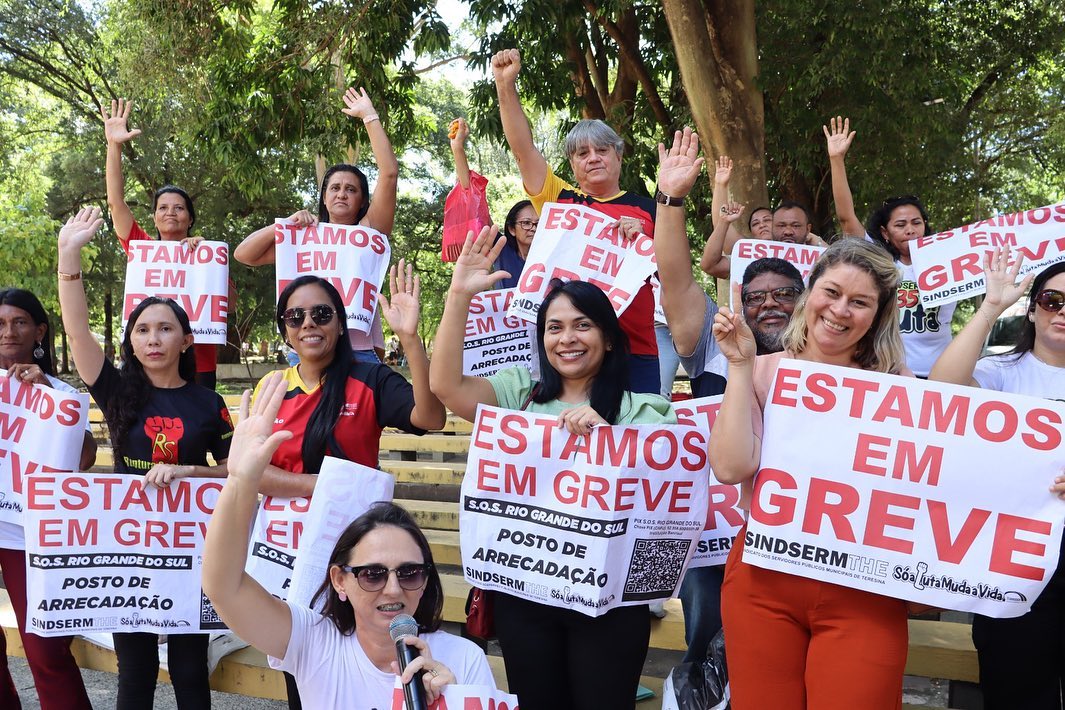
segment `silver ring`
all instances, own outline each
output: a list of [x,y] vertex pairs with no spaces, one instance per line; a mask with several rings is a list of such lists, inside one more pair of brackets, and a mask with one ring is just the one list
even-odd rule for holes
[[439,672],[435,669],[430,669],[429,672],[434,678],[438,676]]

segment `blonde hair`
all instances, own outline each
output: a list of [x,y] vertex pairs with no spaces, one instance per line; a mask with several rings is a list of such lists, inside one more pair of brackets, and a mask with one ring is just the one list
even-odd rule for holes
[[857,344],[854,359],[862,369],[897,374],[905,365],[905,354],[900,332],[897,296],[900,274],[894,262],[885,249],[860,238],[845,238],[835,242],[824,252],[815,265],[809,277],[809,285],[796,304],[791,320],[783,335],[782,342],[784,349],[794,354],[802,353],[806,349],[807,331],[805,311],[809,296],[818,280],[830,269],[839,265],[851,265],[867,273],[873,281],[878,293],[878,303],[876,319]]

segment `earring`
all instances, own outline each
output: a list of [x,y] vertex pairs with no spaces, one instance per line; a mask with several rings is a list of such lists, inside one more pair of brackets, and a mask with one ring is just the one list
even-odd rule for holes
[[338,590],[338,595],[339,599],[342,603],[347,601],[347,597],[346,593],[342,590]]
[[32,353],[34,358],[40,360],[46,355],[41,342],[37,342],[35,348]]

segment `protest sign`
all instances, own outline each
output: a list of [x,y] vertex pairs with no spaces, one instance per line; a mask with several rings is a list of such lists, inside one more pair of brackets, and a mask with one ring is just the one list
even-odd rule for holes
[[[316,483],[313,497],[282,498],[263,496],[252,531],[245,571],[274,596],[309,607],[311,598],[324,578],[328,565],[328,559],[336,540],[349,523],[368,509],[373,502],[392,500],[394,480],[389,474],[348,461],[326,456],[323,461]],[[311,540],[311,546],[301,545],[302,540]]]
[[1065,403],[807,362],[784,359],[779,366],[765,404],[760,469],[756,477],[744,547],[745,563],[943,608],[974,612],[996,617],[1024,615],[1057,567],[1065,504],[1047,489],[1065,464],[1062,442]]
[[[690,568],[725,564],[734,539],[745,522],[745,512],[739,507],[740,495],[740,485],[720,483],[709,468],[708,503],[704,528],[689,566]],[[723,399],[723,395],[713,396],[674,402],[672,406],[680,424],[698,427],[709,435]]]
[[460,539],[465,579],[478,587],[503,591],[528,600],[598,616],[613,608],[668,599],[674,595],[706,521],[707,431],[693,426],[598,426],[587,436],[575,436],[557,426],[557,417],[481,406],[474,426],[460,506]]
[[363,333],[369,333],[377,306],[378,294],[389,264],[391,248],[386,235],[364,226],[323,223],[303,227],[284,219],[276,219],[275,224],[275,248],[276,288],[279,295],[292,280],[305,275],[315,275],[327,280],[337,289],[345,305],[348,328]]
[[123,333],[130,314],[139,303],[150,296],[173,299],[188,315],[197,344],[225,344],[229,309],[229,247],[225,242],[203,241],[191,249],[180,242],[149,240],[129,241],[122,318]]
[[43,636],[98,632],[198,633],[225,628],[201,588],[202,548],[207,526],[224,482],[214,478],[184,478],[173,481],[169,487],[143,486],[141,477],[109,474],[68,474],[36,473],[27,477],[25,523],[27,560],[27,631]]
[[56,389],[15,380],[7,376],[6,371],[0,369],[0,521],[22,525],[24,477],[37,471],[48,472],[72,471],[79,468],[81,452],[86,430],[85,423],[89,406],[87,395],[66,393]]
[[[806,283],[816,261],[827,247],[805,245],[758,239],[741,239],[735,243],[730,258],[730,281],[734,284],[742,284],[744,273],[751,264],[763,258],[778,258],[788,262],[796,267]],[[737,304],[732,304],[730,292],[730,306],[735,308]]]
[[514,296],[515,288],[481,292],[472,298],[467,318],[463,350],[463,374],[486,377],[504,369],[522,365],[531,371],[534,380],[539,378],[539,362],[534,325],[523,319],[506,314]]
[[985,256],[997,247],[1010,246],[1014,257],[1023,256],[1025,260],[1017,280],[1030,273],[1037,273],[1051,265],[1065,260],[1065,202],[1054,205],[994,217],[936,234],[917,238],[909,243],[921,300],[926,308],[961,300],[985,292],[983,265]]
[[[446,686],[436,701],[428,705],[427,710],[518,710],[519,706],[517,697],[491,686],[467,685],[452,684]],[[398,676],[393,694],[391,710],[406,710],[403,690]]]
[[653,237],[642,233],[628,243],[614,226],[616,219],[594,209],[580,205],[548,203],[543,206],[537,231],[508,312],[533,322],[553,279],[588,281],[597,285],[606,293],[618,316],[629,306],[648,277],[657,270],[654,254]]

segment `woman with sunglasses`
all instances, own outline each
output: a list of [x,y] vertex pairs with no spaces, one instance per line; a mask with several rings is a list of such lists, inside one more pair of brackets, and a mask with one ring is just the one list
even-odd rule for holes
[[[508,276],[501,279],[494,287],[501,289],[513,288],[517,286],[531,247],[538,225],[539,217],[530,200],[524,199],[515,203],[510,209],[506,217],[503,230],[507,241],[495,262],[495,270],[508,272]],[[464,118],[455,118],[450,125],[449,140],[455,163],[457,186],[463,190],[478,189],[472,185],[474,180],[480,181],[479,189],[483,192],[488,181],[470,170],[465,145],[469,132],[469,128]]]
[[[110,114],[105,108],[101,108],[101,118],[104,124],[107,147],[105,169],[107,199],[116,235],[123,249],[129,255],[129,242],[152,239],[138,223],[125,199],[125,180],[122,170],[123,146],[141,134],[141,129],[128,129],[128,119],[133,101],[118,99],[111,102]],[[165,185],[154,192],[152,198],[153,219],[160,241],[187,241],[191,245],[198,243],[203,237],[193,237],[190,233],[197,217],[192,199],[184,189],[173,185]],[[195,357],[197,383],[211,389],[215,389],[218,345],[203,344],[192,346]],[[234,303],[232,284],[230,290],[230,305]]]
[[[597,425],[674,423],[676,419],[667,400],[655,394],[636,394],[629,391],[628,340],[606,295],[595,285],[578,281],[560,283],[546,296],[538,312],[536,327],[542,379],[534,383],[527,368],[509,368],[489,377],[463,376],[462,351],[467,315],[472,297],[507,274],[492,269],[505,240],[496,240],[496,230],[485,227],[476,238],[470,233],[456,262],[434,348],[430,379],[434,391],[451,411],[472,422],[479,404],[558,416],[558,425],[577,435],[587,435]],[[647,605],[620,607],[596,617],[503,593],[495,593],[495,627],[501,645],[511,692],[517,695],[523,710],[579,710],[632,708],[649,641],[650,621]]]
[[[324,222],[350,226],[361,225],[390,236],[394,225],[399,168],[397,159],[379,116],[365,89],[349,87],[343,97],[345,107],[342,112],[354,119],[361,119],[365,127],[377,167],[377,179],[371,200],[367,176],[355,165],[335,164],[326,170],[319,190],[317,214],[301,209],[288,218],[289,222],[304,227]],[[248,235],[233,251],[234,259],[249,266],[261,266],[275,263],[275,226],[270,224]],[[385,344],[379,310],[375,313],[369,334],[353,330],[346,331],[357,359],[383,363]]]
[[918,377],[927,378],[934,363],[951,341],[951,322],[956,309],[955,302],[926,309],[922,304],[910,253],[910,242],[931,233],[928,222],[928,214],[922,202],[914,195],[887,198],[870,216],[867,225],[863,225],[857,217],[845,167],[845,156],[856,134],[850,130],[849,119],[830,118],[830,126],[823,126],[830,161],[833,197],[843,236],[863,237],[883,246],[891,254],[902,276],[898,289],[898,300],[901,334],[906,353],[906,364]]
[[[26,562],[24,529],[20,524],[0,521],[0,570],[13,607],[24,649],[42,710],[91,710],[78,665],[70,651],[71,637],[43,637],[25,631],[26,593]],[[16,288],[0,289],[0,364],[16,388],[18,383],[29,383],[52,388],[67,393],[75,393],[74,388],[57,378],[52,359],[53,338],[47,313],[34,293]],[[14,709],[21,707],[17,691],[9,671],[5,636],[0,632],[0,707]],[[79,470],[87,471],[94,465],[97,449],[91,430],[86,430],[82,441]]]
[[[1017,284],[1016,279],[1024,257],[1019,255],[1011,265],[1009,247],[985,256],[986,296],[976,313],[935,363],[929,379],[1065,401],[1065,263],[1055,264]],[[1004,620],[975,615],[972,632],[980,663],[980,685],[987,710],[1022,708],[1029,710],[1061,710],[1061,692],[1065,678],[1065,649],[1060,641],[1065,635],[1065,544],[1056,571],[1028,614]],[[979,358],[985,341],[996,320],[1022,296],[1031,282],[1027,313],[1015,346],[1009,353]],[[1065,499],[1065,476],[1058,476],[1052,489]]]
[[379,503],[351,523],[340,535],[330,556],[328,571],[311,604],[318,612],[275,598],[245,572],[248,533],[257,507],[263,473],[281,445],[293,439],[293,431],[274,427],[287,391],[284,377],[274,372],[263,381],[253,405],[246,391],[229,466],[230,472],[207,531],[203,564],[203,589],[229,628],[269,656],[270,665],[293,674],[303,702],[308,709],[361,708],[391,708],[397,667],[395,645],[388,632],[391,621],[401,614],[414,616],[420,635],[405,638],[419,654],[400,675],[406,684],[420,671],[427,701],[432,703],[449,683],[495,686],[485,655],[473,642],[440,631],[444,593],[427,540],[407,511],[391,503]]
[[[113,446],[115,473],[143,476],[145,485],[165,487],[180,477],[224,477],[233,428],[228,410],[220,395],[195,383],[195,361],[192,351],[193,337],[187,315],[175,302],[152,297],[141,302],[130,314],[121,346],[122,368],[115,368],[90,330],[88,308],[82,279],[81,252],[102,224],[99,208],[83,209],[69,220],[59,233],[58,288],[63,322],[79,376],[104,413]],[[151,633],[113,633],[118,662],[118,709],[152,708],[159,667],[157,634]],[[211,702],[207,658],[208,634],[168,634],[169,671],[179,708],[209,708]],[[207,453],[218,463],[208,466]]]

